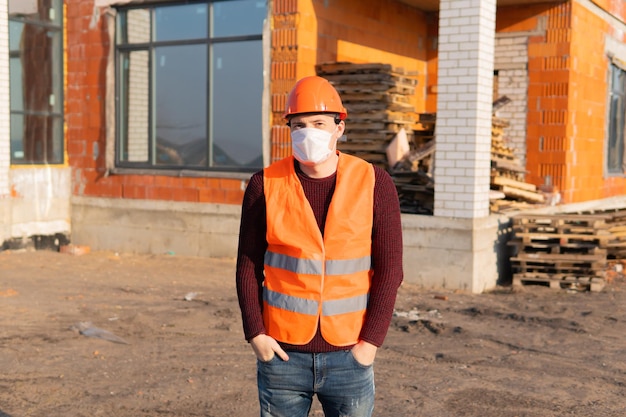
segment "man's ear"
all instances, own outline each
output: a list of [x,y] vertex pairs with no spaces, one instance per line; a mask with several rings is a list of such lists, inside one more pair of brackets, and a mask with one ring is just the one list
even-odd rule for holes
[[339,137],[343,135],[345,131],[346,126],[344,121],[342,119],[337,125],[339,135],[338,135]]

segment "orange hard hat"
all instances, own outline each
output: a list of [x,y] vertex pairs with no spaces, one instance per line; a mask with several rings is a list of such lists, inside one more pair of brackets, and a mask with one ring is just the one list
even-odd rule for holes
[[339,119],[344,120],[347,116],[347,112],[343,105],[339,94],[329,81],[324,78],[317,76],[310,76],[301,79],[295,84],[288,97],[285,112],[283,116],[287,118],[292,115],[304,113],[334,113],[339,114]]

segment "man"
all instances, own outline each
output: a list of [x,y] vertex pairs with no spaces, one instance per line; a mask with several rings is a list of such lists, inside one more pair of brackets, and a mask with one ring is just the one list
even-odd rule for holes
[[285,115],[291,134],[293,155],[277,162],[252,176],[245,193],[242,209],[236,279],[245,337],[257,357],[257,377],[261,417],[307,417],[315,395],[320,402],[327,417],[363,417],[372,415],[374,403],[374,380],[373,365],[377,349],[383,344],[393,312],[397,291],[402,281],[402,234],[399,203],[395,185],[387,172],[360,159],[336,150],[337,140],[345,133],[347,112],[335,88],[324,78],[313,76],[298,80],[288,97]]

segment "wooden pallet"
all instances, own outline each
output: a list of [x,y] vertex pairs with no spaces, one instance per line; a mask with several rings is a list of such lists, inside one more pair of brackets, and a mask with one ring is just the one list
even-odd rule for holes
[[529,253],[570,254],[589,254],[602,255],[606,256],[608,254],[608,250],[604,248],[601,248],[596,244],[592,242],[578,242],[574,244],[567,243],[563,243],[559,240],[536,242],[524,242],[520,240],[514,239],[506,243],[514,248],[515,253]]
[[565,214],[550,214],[546,215],[534,214],[521,215],[512,217],[513,225],[522,228],[539,227],[549,227],[560,230],[574,228],[599,229],[609,229],[608,223],[610,220],[610,215],[580,215],[563,213]]
[[536,285],[546,285],[553,289],[571,289],[579,291],[586,290],[593,292],[601,292],[605,285],[604,279],[600,277],[577,276],[569,274],[551,274],[529,273],[521,273],[513,275],[513,286]]
[[354,110],[349,113],[349,119],[347,123],[348,128],[352,123],[373,122],[383,122],[394,123],[409,122],[414,123],[416,118],[409,112],[404,112],[392,111],[387,109],[379,110],[367,109],[362,111],[358,111]]
[[593,242],[601,248],[606,248],[611,238],[610,234],[597,234],[575,233],[524,233],[516,232],[515,235],[517,238],[521,239],[524,244],[541,243],[545,244],[556,243],[563,245],[567,245],[574,246],[578,244],[588,244],[589,242]]

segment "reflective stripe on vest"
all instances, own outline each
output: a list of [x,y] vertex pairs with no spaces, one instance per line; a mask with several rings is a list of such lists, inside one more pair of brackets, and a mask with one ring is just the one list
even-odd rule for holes
[[319,328],[324,339],[335,346],[346,346],[357,343],[365,316],[371,282],[371,238],[373,214],[374,171],[372,165],[356,157],[339,153],[339,160],[335,190],[327,214],[324,237],[322,235],[295,170],[293,157],[286,158],[273,164],[264,170],[264,188],[267,211],[267,237],[268,246],[265,256],[265,279],[263,295],[264,304],[263,315],[266,333],[279,341],[291,344],[306,344],[312,339]]
[[[266,289],[264,289],[263,296],[266,303],[270,306],[288,311],[309,315],[317,315],[319,310],[318,301],[296,297],[283,294]],[[345,299],[327,301],[323,302],[322,311],[322,316],[332,316],[360,311],[367,307],[368,295],[363,295]]]
[[313,274],[320,275],[323,274],[322,265],[326,265],[324,271],[325,275],[343,275],[357,272],[366,271],[371,269],[371,257],[363,257],[355,259],[337,260],[328,260],[324,262],[307,259],[302,259],[268,251],[265,255],[265,265],[267,265],[286,270],[291,272],[303,274]]
[[317,315],[319,310],[318,302],[314,300],[306,299],[287,295],[272,291],[265,288],[263,292],[264,301],[268,303],[268,305],[285,310],[308,315]]

